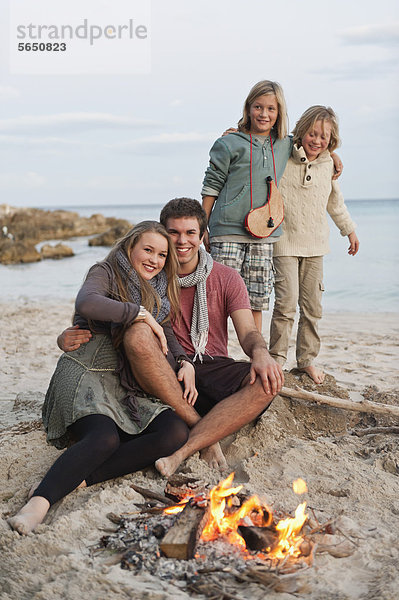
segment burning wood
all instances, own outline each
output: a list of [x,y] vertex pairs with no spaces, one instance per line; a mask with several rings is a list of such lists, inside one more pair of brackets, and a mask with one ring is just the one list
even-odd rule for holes
[[141,487],[137,485],[132,484],[129,486],[144,497],[156,500],[168,506],[174,505],[174,501],[167,497],[146,488]]
[[180,474],[176,473],[169,477],[165,489],[165,496],[176,502],[180,502],[184,499],[205,493],[205,487],[204,482],[199,481],[195,478]]
[[196,545],[206,519],[206,514],[203,508],[190,504],[186,504],[174,526],[168,532],[160,543],[160,547],[164,555],[169,558],[186,559],[193,558]]
[[247,550],[262,551],[274,550],[278,543],[278,533],[275,528],[269,527],[260,527],[239,525],[238,528],[239,533],[245,541]]

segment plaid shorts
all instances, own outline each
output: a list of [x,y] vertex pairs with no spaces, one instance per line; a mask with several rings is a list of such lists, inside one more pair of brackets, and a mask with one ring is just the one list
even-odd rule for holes
[[214,260],[231,267],[238,271],[242,277],[246,285],[250,299],[251,309],[255,311],[268,310],[269,306],[269,299],[273,288],[274,280],[274,273],[272,260],[273,254],[273,244],[267,243],[221,242],[211,242],[211,254]]

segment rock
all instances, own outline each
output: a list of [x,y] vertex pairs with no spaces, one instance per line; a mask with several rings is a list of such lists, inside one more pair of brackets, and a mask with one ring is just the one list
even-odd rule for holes
[[88,243],[89,246],[113,246],[115,242],[121,238],[131,229],[131,225],[127,222],[119,224],[112,227],[103,233],[98,235],[95,237],[90,239]]
[[14,207],[12,207],[7,204],[3,203],[4,204],[0,204],[0,219],[6,216],[8,216],[17,211],[18,209]]
[[0,240],[0,263],[5,265],[23,263],[39,262],[42,259],[39,253],[36,249],[34,243],[29,241],[25,242],[18,241],[7,239]]
[[76,212],[61,210],[52,211],[33,208],[15,208],[4,206],[0,212],[0,228],[7,227],[7,231],[14,236],[16,241],[24,241],[29,240],[35,243],[51,239],[63,239],[76,236],[88,236],[104,232],[110,228],[119,225],[131,226],[128,221],[121,219],[117,219],[113,217],[107,218],[99,214],[95,214],[90,217],[82,217]]
[[316,551],[318,553],[327,552],[332,556],[336,558],[342,558],[350,556],[357,550],[356,545],[347,538],[338,535],[320,534],[316,534],[314,538],[318,545]]
[[[49,211],[33,208],[16,208],[5,205],[0,205],[0,231],[3,231],[4,240],[0,239],[0,263],[7,264],[12,264],[20,262],[33,262],[41,259],[39,254],[33,247],[39,242],[51,239],[62,239],[79,236],[92,236],[115,228],[115,233],[107,240],[106,245],[111,245],[132,226],[127,220],[95,214],[90,217],[82,217],[76,212],[61,210]],[[12,242],[25,244],[26,248],[19,245],[12,246],[4,244]],[[56,256],[59,258],[73,255],[69,253]],[[1,250],[4,249],[4,256]]]
[[394,475],[398,475],[399,474],[399,470],[395,457],[391,457],[387,456],[386,457],[382,457],[377,459],[375,463],[376,465],[377,466],[385,471]]
[[42,259],[59,259],[67,257],[74,256],[73,250],[69,246],[59,243],[54,246],[47,244],[43,245],[40,252]]

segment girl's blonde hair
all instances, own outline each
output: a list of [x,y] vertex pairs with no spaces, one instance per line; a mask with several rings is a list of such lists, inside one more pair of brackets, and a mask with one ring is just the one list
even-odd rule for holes
[[243,115],[238,124],[238,130],[249,134],[251,127],[250,108],[253,103],[259,96],[268,95],[275,95],[278,107],[278,116],[275,124],[273,128],[277,134],[277,138],[282,139],[286,137],[288,130],[288,119],[286,103],[282,88],[279,83],[267,80],[263,80],[255,84],[250,91],[245,101],[243,109]]
[[[177,280],[178,262],[175,247],[165,228],[159,223],[155,221],[143,221],[133,227],[125,236],[118,240],[105,259],[111,266],[115,275],[116,287],[116,294],[113,289],[113,295],[118,301],[126,302],[130,301],[127,287],[116,258],[118,251],[123,250],[130,262],[130,251],[138,242],[144,233],[151,232],[157,233],[163,236],[168,242],[168,252],[164,268],[168,280],[167,289],[167,295],[170,301],[172,314],[177,316],[180,314],[179,293],[179,289]],[[140,282],[141,294],[141,304],[151,313],[156,305],[158,314],[161,306],[160,298],[158,294],[152,286],[136,272]]]
[[292,132],[293,134],[293,142],[300,148],[302,144],[302,139],[309,130],[313,129],[317,121],[322,121],[324,130],[324,123],[327,122],[331,125],[331,135],[329,144],[327,149],[332,152],[340,145],[341,141],[339,135],[339,130],[338,119],[332,108],[320,105],[316,105],[307,109],[298,120]]

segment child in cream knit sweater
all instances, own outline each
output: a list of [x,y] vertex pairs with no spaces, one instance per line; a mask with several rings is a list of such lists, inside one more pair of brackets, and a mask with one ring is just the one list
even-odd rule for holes
[[296,344],[296,357],[298,369],[307,372],[316,383],[323,383],[324,372],[312,364],[320,350],[320,339],[318,335],[318,321],[322,315],[321,298],[323,289],[323,255],[329,253],[327,211],[343,236],[348,236],[350,244],[348,253],[353,256],[359,250],[359,242],[354,230],[355,226],[346,207],[337,182],[332,180],[333,162],[330,154],[339,144],[339,135],[337,119],[333,109],[322,106],[312,106],[302,115],[293,131],[294,147],[279,187],[285,201],[285,213],[282,238],[274,244],[274,264],[276,272],[275,289],[275,302],[270,333],[270,353],[282,366],[286,361],[289,342],[298,303],[300,312]]

